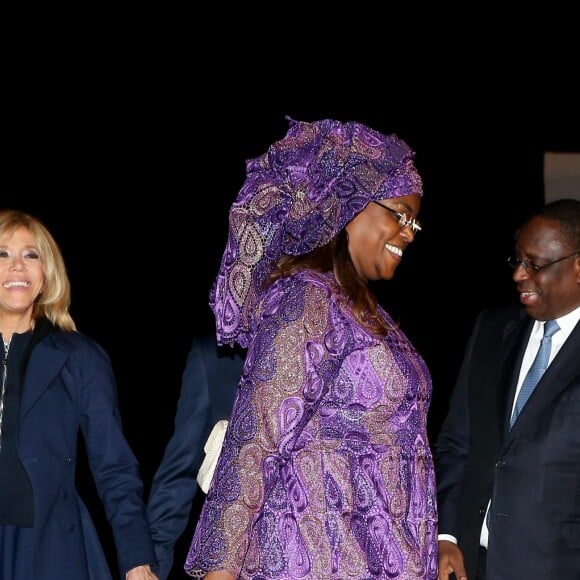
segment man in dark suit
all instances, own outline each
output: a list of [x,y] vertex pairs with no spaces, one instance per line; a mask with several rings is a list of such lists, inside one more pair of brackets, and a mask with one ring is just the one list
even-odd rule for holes
[[[460,579],[513,580],[580,579],[580,323],[580,200],[559,200],[543,207],[524,224],[516,237],[515,258],[510,259],[522,307],[480,313],[470,338],[450,403],[449,411],[434,446],[438,487],[439,529],[439,580],[447,580],[452,572]],[[544,352],[546,369],[533,391],[525,379],[540,351]],[[548,349],[542,348],[544,327],[555,326]],[[526,403],[522,397],[527,390],[532,392]]]
[[244,353],[238,349],[217,346],[215,335],[194,338],[183,375],[181,391],[176,414],[174,432],[165,450],[163,458],[154,476],[148,502],[147,510],[156,554],[160,566],[159,579],[164,580],[169,577],[173,562],[175,544],[187,526],[195,496],[198,490],[197,474],[204,457],[204,446],[213,427],[217,421],[229,417],[236,391],[243,369]]

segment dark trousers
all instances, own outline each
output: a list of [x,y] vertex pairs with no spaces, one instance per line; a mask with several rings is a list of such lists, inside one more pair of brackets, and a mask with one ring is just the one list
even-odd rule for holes
[[486,569],[487,551],[484,547],[480,547],[478,557],[477,569],[476,574],[476,580],[486,580]]

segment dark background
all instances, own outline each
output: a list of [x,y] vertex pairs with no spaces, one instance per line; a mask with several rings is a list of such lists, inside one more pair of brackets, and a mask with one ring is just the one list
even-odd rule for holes
[[[285,116],[308,121],[324,118],[361,121],[384,133],[395,133],[416,150],[416,165],[423,176],[425,192],[420,217],[424,228],[405,255],[394,280],[375,285],[382,303],[396,317],[430,366],[434,387],[429,422],[431,439],[436,436],[475,316],[483,308],[517,300],[506,259],[513,251],[513,232],[530,211],[543,204],[543,151],[580,151],[580,132],[574,118],[535,117],[481,118],[477,113],[443,112],[423,118],[414,112],[370,113],[365,110],[256,111],[207,108],[186,112],[165,95],[161,112],[154,113],[136,97],[85,109],[76,106],[37,110],[12,121],[27,120],[15,133],[4,161],[4,183],[0,206],[21,208],[36,215],[48,226],[63,250],[73,288],[72,314],[80,330],[99,341],[110,354],[117,376],[119,397],[127,435],[140,462],[147,491],[171,432],[182,372],[193,335],[214,328],[207,299],[226,238],[228,209],[244,179],[246,159],[262,154],[270,143],[284,136],[288,126]],[[95,514],[105,544],[112,555],[111,537],[87,471],[82,469],[78,480]],[[179,545],[179,552],[186,550],[190,537]],[[185,556],[177,554],[177,570]]]

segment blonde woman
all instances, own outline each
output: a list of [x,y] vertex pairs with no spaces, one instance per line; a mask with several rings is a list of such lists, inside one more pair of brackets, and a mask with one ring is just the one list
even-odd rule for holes
[[109,580],[112,576],[89,512],[74,487],[78,433],[82,433],[95,483],[114,534],[121,577],[130,580],[148,580],[158,578],[150,569],[156,563],[145,513],[138,464],[123,434],[112,367],[108,356],[100,346],[77,330],[69,312],[70,286],[61,252],[47,228],[34,217],[22,212],[8,209],[0,211],[0,332],[1,336],[0,411],[0,578],[14,580]]

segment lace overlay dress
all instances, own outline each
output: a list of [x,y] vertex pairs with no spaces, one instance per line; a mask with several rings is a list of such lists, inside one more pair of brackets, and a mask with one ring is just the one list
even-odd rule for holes
[[374,336],[361,327],[348,311],[331,275],[304,271],[278,281],[267,290],[256,315],[254,333],[219,462],[194,534],[185,566],[186,573],[197,578],[212,570],[224,569],[241,579],[354,579],[387,578],[397,580],[437,578],[437,520],[434,470],[426,429],[427,412],[431,396],[431,377],[424,361],[386,312],[382,313],[395,329],[385,337]]

